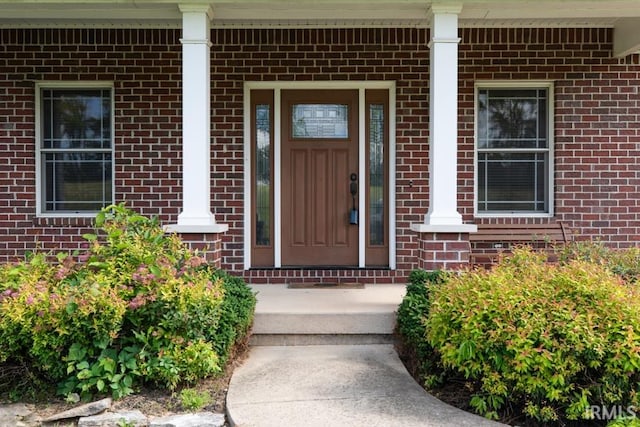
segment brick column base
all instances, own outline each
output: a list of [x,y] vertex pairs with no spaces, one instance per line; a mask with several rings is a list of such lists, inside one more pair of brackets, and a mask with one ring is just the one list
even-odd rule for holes
[[191,250],[197,250],[201,256],[205,258],[207,262],[217,268],[221,268],[222,254],[222,233],[178,233],[183,242],[188,245]]
[[418,268],[429,271],[440,270],[458,270],[469,266],[470,245],[468,233],[419,233],[418,237],[419,241]]

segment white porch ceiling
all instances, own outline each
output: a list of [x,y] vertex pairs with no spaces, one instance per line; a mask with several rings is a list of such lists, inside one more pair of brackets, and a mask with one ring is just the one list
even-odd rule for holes
[[428,27],[431,5],[461,4],[460,27],[603,27],[615,29],[615,55],[622,56],[640,50],[640,0],[296,0],[284,1],[262,0],[193,0],[183,2],[172,0],[0,0],[0,27],[10,28],[29,27],[126,27],[181,28],[180,4],[209,4],[213,11],[212,27],[218,28],[328,27]]

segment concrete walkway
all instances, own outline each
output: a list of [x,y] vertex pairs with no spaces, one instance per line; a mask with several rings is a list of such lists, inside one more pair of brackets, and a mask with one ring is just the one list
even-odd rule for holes
[[[502,425],[445,404],[427,393],[417,384],[403,366],[391,344],[362,344],[362,336],[381,337],[390,336],[394,328],[395,311],[404,293],[404,286],[373,286],[363,289],[288,289],[284,286],[253,286],[258,291],[254,332],[268,337],[292,335],[298,337],[296,343],[310,342],[322,345],[254,345],[245,361],[233,374],[227,396],[227,420],[232,426],[249,427],[289,426],[304,427],[348,426],[353,427],[391,426],[414,427],[496,427]],[[339,342],[346,345],[332,345],[336,336],[341,338]],[[287,338],[278,342],[291,343]],[[352,338],[358,344],[349,343]]]
[[228,421],[232,426],[279,427],[283,426],[314,427],[340,426],[361,427],[388,426],[418,427],[496,427],[501,425],[445,404],[425,392],[413,379],[405,369],[391,345],[320,345],[322,346],[253,347],[247,360],[233,374],[227,396],[227,411]]

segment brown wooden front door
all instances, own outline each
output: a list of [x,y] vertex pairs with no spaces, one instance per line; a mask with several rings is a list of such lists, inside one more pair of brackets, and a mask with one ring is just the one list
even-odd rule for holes
[[358,266],[358,225],[350,225],[350,212],[353,206],[352,195],[350,191],[351,175],[358,173],[358,90],[282,90],[282,113],[282,158],[282,266]]

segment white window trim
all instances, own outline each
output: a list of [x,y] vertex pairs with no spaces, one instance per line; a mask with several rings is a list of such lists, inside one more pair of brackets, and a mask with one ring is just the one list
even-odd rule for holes
[[111,196],[112,202],[115,202],[115,113],[114,87],[113,82],[93,81],[75,81],[71,82],[49,81],[36,82],[35,89],[35,150],[36,172],[36,217],[43,218],[93,218],[100,211],[87,211],[45,212],[44,207],[43,180],[43,173],[41,163],[41,143],[42,139],[41,118],[41,109],[42,105],[41,96],[42,89],[107,89],[111,91],[111,146],[112,168],[112,192]]
[[[280,96],[282,90],[297,89],[344,89],[359,90],[359,110],[358,114],[360,119],[359,152],[359,174],[362,175],[364,158],[365,136],[363,119],[366,113],[366,106],[362,100],[366,89],[385,89],[389,91],[389,189],[388,193],[389,207],[389,225],[388,229],[389,253],[389,270],[396,270],[396,197],[395,193],[396,181],[396,119],[396,85],[394,81],[332,81],[328,82],[245,82],[244,87],[244,228],[244,270],[252,269],[251,248],[252,240],[251,199],[251,120],[250,91],[257,89],[268,89],[274,91],[274,232],[274,268],[281,268],[281,229],[282,214],[281,209],[281,172],[280,141],[281,137]],[[359,234],[359,268],[366,268],[364,255],[366,250],[365,233],[364,227],[360,227]],[[360,180],[360,203],[364,203],[365,186],[365,180]],[[360,210],[360,224],[364,223],[365,210]]]
[[[546,80],[518,80],[510,81],[493,80],[489,81],[476,81],[474,93],[474,216],[477,218],[550,218],[554,216],[554,201],[555,197],[554,188],[555,188],[554,181],[555,170],[554,159],[555,136],[554,127],[554,82]],[[505,89],[503,88],[522,89],[546,89],[548,94],[547,104],[548,144],[549,161],[548,170],[548,205],[549,211],[544,213],[522,212],[515,211],[511,212],[493,212],[487,213],[478,211],[478,98],[480,89]]]

